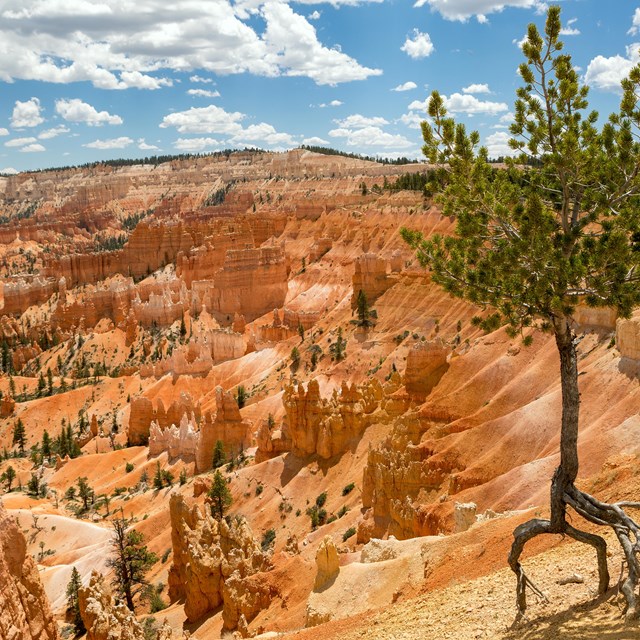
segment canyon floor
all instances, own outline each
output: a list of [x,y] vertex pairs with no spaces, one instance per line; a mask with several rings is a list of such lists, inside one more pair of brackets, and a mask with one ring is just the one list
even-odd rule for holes
[[[506,562],[514,527],[547,511],[550,479],[558,462],[560,391],[557,350],[550,335],[535,333],[531,347],[501,329],[485,335],[472,319],[480,312],[437,287],[399,235],[402,227],[443,234],[453,233],[453,223],[409,176],[429,170],[422,164],[392,165],[298,150],[282,154],[242,152],[176,160],[157,165],[95,166],[0,177],[0,274],[2,281],[0,304],[0,499],[0,639],[71,637],[66,591],[74,567],[81,575],[81,611],[88,639],[193,637],[378,638],[636,638],[640,631],[625,624],[616,584],[622,563],[615,540],[609,539],[612,590],[595,601],[596,565],[592,549],[554,537],[538,538],[526,547],[526,567],[549,601],[539,601],[531,594],[527,619],[515,625],[515,580]],[[640,314],[622,320],[609,310],[578,307],[575,312],[581,386],[580,485],[606,501],[638,500],[640,439]],[[135,617],[122,608],[112,587],[113,520],[125,517],[157,558],[147,575],[156,599],[135,597]],[[212,487],[217,470],[233,498],[226,521],[212,517]],[[81,478],[89,488],[86,506],[79,495]]]

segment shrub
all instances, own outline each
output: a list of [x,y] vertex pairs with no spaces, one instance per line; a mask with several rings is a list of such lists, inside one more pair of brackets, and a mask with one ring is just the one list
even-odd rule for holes
[[345,486],[342,491],[342,495],[345,496],[349,494],[355,487],[355,483],[352,482]]
[[126,473],[129,473],[133,471],[134,470],[134,466],[133,464],[128,462],[127,464],[126,462],[125,469]]
[[261,542],[261,547],[264,552],[271,548],[275,541],[276,533],[275,529],[270,528],[263,534]]
[[345,531],[342,537],[343,542],[344,542],[351,537],[356,533],[356,531],[355,527],[351,527]]

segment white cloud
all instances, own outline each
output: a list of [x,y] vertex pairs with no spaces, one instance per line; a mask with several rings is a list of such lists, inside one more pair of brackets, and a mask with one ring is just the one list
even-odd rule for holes
[[333,121],[340,126],[338,127],[349,129],[354,129],[368,127],[372,126],[377,127],[389,124],[388,121],[381,117],[368,117],[358,114],[354,114],[342,119],[337,119]]
[[196,74],[190,77],[189,80],[194,83],[196,83],[215,84],[213,80],[214,79],[202,77]]
[[95,108],[79,99],[73,99],[69,100],[57,100],[55,107],[57,113],[64,119],[70,122],[83,123],[92,126],[100,126],[104,124],[115,125],[119,125],[124,122],[120,116],[111,114],[106,111],[102,111],[98,112]]
[[503,103],[488,101],[482,101],[470,94],[465,94],[455,93],[448,97],[443,95],[443,99],[446,107],[451,113],[464,113],[468,115],[482,114],[495,115],[508,110],[507,104]]
[[12,148],[15,147],[21,147],[31,143],[36,143],[36,137],[24,137],[20,138],[16,138],[6,141],[3,146]]
[[399,121],[406,126],[413,129],[419,129],[422,121],[426,119],[425,116],[418,113],[414,111],[409,111],[409,112],[400,116]]
[[337,107],[342,105],[343,103],[342,101],[335,99],[327,103],[322,103],[318,105],[320,108],[333,107]]
[[[323,45],[308,19],[292,10],[287,3],[279,0],[209,1],[177,0],[168,6],[164,0],[118,0],[102,1],[76,0],[65,5],[61,0],[4,0],[0,14],[0,81],[19,79],[65,83],[87,81],[102,89],[126,89],[132,87],[150,90],[172,85],[172,78],[158,76],[163,72],[199,72],[191,77],[207,79],[207,74],[223,75],[245,73],[271,77],[281,75],[307,76],[320,84],[335,84],[381,74],[381,70],[367,68],[336,47],[330,48]],[[358,0],[331,0],[334,6],[359,4]],[[251,15],[259,15],[264,21],[244,22]]]
[[514,114],[512,112],[508,112],[500,117],[499,122],[503,124],[509,124],[513,122],[514,122],[515,118]]
[[589,62],[585,75],[585,82],[594,87],[606,91],[621,92],[620,82],[628,75],[632,68],[638,61],[640,44],[634,43],[626,47],[626,57],[616,55],[608,58],[598,55]]
[[577,18],[574,18],[567,21],[566,25],[560,30],[560,35],[567,36],[573,36],[580,35],[580,30],[572,26],[577,22]]
[[213,91],[202,89],[189,89],[186,94],[197,97],[202,97],[215,98],[220,96],[220,94],[217,90]]
[[128,137],[125,136],[113,139],[99,139],[83,145],[84,147],[103,150],[116,149],[121,149],[131,145],[134,141]]
[[640,8],[636,8],[632,20],[632,24],[631,28],[626,32],[630,35],[636,35],[640,30]]
[[140,138],[137,142],[138,149],[143,150],[160,150],[158,146],[149,144],[147,143],[146,142],[144,138]]
[[15,175],[19,173],[15,168],[11,167],[7,167],[0,169],[0,174],[7,175]]
[[360,148],[369,147],[381,149],[407,149],[415,146],[415,143],[400,135],[396,135],[383,131],[379,126],[365,126],[360,128],[348,128],[342,127],[329,131],[329,136],[336,138],[345,138],[347,146],[354,146]]
[[9,135],[9,131],[5,128],[1,128],[0,126],[0,136],[5,136]]
[[41,152],[45,151],[46,149],[44,146],[38,143],[33,143],[20,148],[19,151],[24,153]]
[[485,145],[487,148],[489,157],[494,158],[501,156],[511,156],[516,155],[515,151],[509,147],[508,142],[511,137],[507,132],[497,132],[492,134],[491,134],[486,138]]
[[164,128],[174,127],[179,133],[188,134],[215,134],[225,137],[227,143],[237,145],[259,143],[272,147],[283,148],[297,145],[295,139],[289,134],[276,131],[274,127],[267,123],[252,124],[245,128],[241,123],[246,118],[245,114],[238,112],[228,112],[214,104],[207,107],[199,108],[191,108],[186,111],[173,113],[164,117],[159,127]]
[[69,133],[70,129],[63,125],[60,125],[53,128],[43,131],[38,135],[38,139],[49,139],[54,138],[65,133]]
[[487,94],[491,93],[488,84],[484,83],[485,84],[472,84],[462,89],[462,92],[466,94]]
[[123,71],[120,76],[122,84],[126,86],[122,88],[134,88],[150,90],[155,90],[165,86],[169,87],[173,85],[173,81],[168,78],[157,78],[149,75],[143,74],[138,71]]
[[198,138],[179,138],[174,143],[174,148],[180,151],[191,153],[197,153],[208,149],[212,149],[221,146],[221,142],[209,137],[202,137]]
[[266,60],[272,63],[274,67],[283,70],[284,75],[293,76],[307,76],[320,85],[335,85],[339,83],[364,79],[382,74],[382,70],[364,67],[337,48],[326,48],[318,41],[315,28],[302,16],[294,12],[289,5],[279,1],[268,0],[263,6],[261,13],[267,24],[263,37],[267,50]]
[[397,92],[402,92],[412,90],[417,88],[417,84],[412,81],[408,81],[404,83],[399,85],[398,85],[391,90]]
[[502,11],[508,7],[523,8],[527,9],[534,8],[539,12],[546,10],[546,3],[539,0],[416,0],[414,7],[428,6],[433,10],[439,12],[446,20],[466,22],[471,16],[476,16],[479,23],[487,23],[486,15]]
[[320,146],[329,144],[329,141],[328,141],[316,136],[308,138],[304,138],[301,143],[305,145],[316,146]]
[[16,101],[13,111],[11,123],[12,127],[17,128],[36,127],[45,121],[41,114],[42,109],[38,98],[33,97],[29,100],[24,102]]
[[414,59],[418,59],[428,57],[435,49],[428,33],[421,33],[418,29],[413,29],[413,40],[408,36],[401,50]]
[[306,17],[310,20],[318,20],[321,16],[321,12],[317,10],[315,10],[310,14]]
[[198,108],[193,107],[186,111],[172,113],[164,117],[160,125],[161,128],[175,127],[179,133],[216,133],[233,135],[241,131],[243,127],[238,123],[246,116],[239,112],[228,112],[214,104],[207,107]]

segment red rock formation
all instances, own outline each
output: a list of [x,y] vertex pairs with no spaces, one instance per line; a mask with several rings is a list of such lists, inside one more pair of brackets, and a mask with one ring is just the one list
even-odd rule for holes
[[408,352],[405,376],[405,387],[409,394],[419,399],[424,399],[438,383],[449,367],[448,358],[452,351],[440,339],[432,342],[417,342]]
[[0,604],[0,640],[58,640],[57,628],[35,563],[28,553],[25,539],[12,517],[8,514],[0,500]]
[[[270,566],[269,558],[262,552],[245,519],[232,519],[229,525],[225,520],[217,521],[207,513],[203,515],[196,505],[190,509],[181,495],[175,492],[170,499],[171,532],[173,549],[173,561],[168,578],[170,601],[184,599],[184,610],[188,621],[195,621],[224,603],[228,613],[225,622],[232,624],[238,620],[232,613],[238,611],[238,604],[244,590],[240,582],[257,572],[269,570]],[[225,586],[231,575],[235,575],[233,585]]]
[[623,357],[635,360],[640,362],[640,313],[636,312],[630,319],[618,319],[616,326],[616,344],[618,349]]
[[8,417],[12,415],[15,409],[16,404],[14,399],[8,395],[4,395],[0,403],[0,417],[4,418]]
[[213,451],[218,440],[223,442],[228,456],[234,456],[252,445],[251,422],[242,419],[237,403],[231,393],[225,391],[219,386],[215,390],[216,412],[214,417],[207,413],[200,425],[200,436],[196,453],[196,468],[199,474],[212,468]]
[[388,265],[386,261],[379,258],[376,254],[366,253],[358,258],[355,262],[355,269],[353,277],[353,293],[351,301],[352,310],[356,308],[359,292],[362,290],[366,296],[368,302],[371,304],[397,281],[394,277],[388,275]]

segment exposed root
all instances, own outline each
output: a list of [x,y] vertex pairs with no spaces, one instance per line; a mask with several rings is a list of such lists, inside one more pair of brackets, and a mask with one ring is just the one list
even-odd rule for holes
[[598,525],[611,527],[616,535],[624,554],[624,561],[619,582],[619,590],[624,595],[626,603],[626,620],[638,619],[640,612],[640,606],[638,602],[637,588],[640,581],[640,526],[624,512],[624,508],[640,508],[640,503],[635,502],[603,503],[592,496],[579,490],[571,483],[565,489],[559,504],[562,512],[553,514],[551,520],[533,519],[517,527],[514,532],[514,540],[509,556],[509,564],[517,578],[517,620],[522,618],[526,610],[526,587],[531,588],[534,593],[544,597],[542,593],[527,577],[519,561],[520,556],[526,543],[540,534],[563,534],[593,547],[596,551],[599,579],[598,594],[602,595],[608,590],[610,578],[607,563],[607,543],[601,536],[583,531],[574,527],[566,522],[566,506],[571,506],[577,513],[590,522]]

